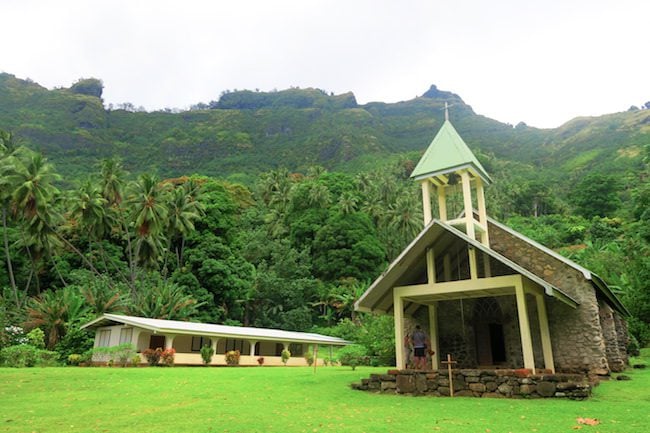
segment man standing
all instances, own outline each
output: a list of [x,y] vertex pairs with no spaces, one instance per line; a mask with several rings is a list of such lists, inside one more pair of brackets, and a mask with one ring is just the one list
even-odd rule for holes
[[428,338],[426,334],[422,331],[420,325],[416,325],[415,330],[411,336],[411,340],[414,352],[414,359],[415,369],[422,369],[422,370],[426,368],[426,351],[428,344]]

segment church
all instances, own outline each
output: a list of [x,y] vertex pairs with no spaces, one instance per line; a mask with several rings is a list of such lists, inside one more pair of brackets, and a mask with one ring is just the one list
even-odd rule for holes
[[572,373],[603,375],[623,370],[627,362],[628,333],[624,317],[629,314],[600,276],[487,216],[484,189],[493,181],[452,125],[447,112],[444,123],[411,174],[412,179],[421,184],[424,228],[356,302],[355,308],[359,311],[393,315],[394,319],[397,369],[402,371],[409,366],[409,348],[405,346],[405,338],[418,325],[428,332],[433,353],[430,360],[431,371],[444,368],[440,362],[450,355],[458,368],[485,369],[526,369],[534,373]]

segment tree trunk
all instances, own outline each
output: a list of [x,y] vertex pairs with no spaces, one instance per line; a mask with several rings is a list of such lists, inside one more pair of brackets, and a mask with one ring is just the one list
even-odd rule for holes
[[9,275],[10,283],[13,292],[15,301],[17,308],[19,303],[17,287],[15,280],[11,258],[9,248],[7,228],[7,208],[3,204],[2,211],[3,239],[4,243],[4,247],[6,258],[7,267]]

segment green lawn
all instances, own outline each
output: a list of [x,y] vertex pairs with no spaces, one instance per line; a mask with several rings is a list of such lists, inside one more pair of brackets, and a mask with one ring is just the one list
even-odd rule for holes
[[341,367],[323,367],[314,374],[313,369],[289,367],[216,368],[56,368],[0,369],[0,432],[140,432],[407,432],[494,432],[573,432],[578,417],[599,418],[601,425],[580,427],[583,432],[650,432],[650,369],[629,371],[632,381],[608,381],[596,388],[593,398],[582,402],[555,400],[521,400],[391,396],[351,390],[348,385],[374,372],[385,372],[385,368],[359,368],[355,371]]

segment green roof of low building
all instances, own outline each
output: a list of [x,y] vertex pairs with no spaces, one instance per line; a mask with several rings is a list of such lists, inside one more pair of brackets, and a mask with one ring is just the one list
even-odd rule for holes
[[410,178],[422,179],[454,172],[464,168],[470,169],[475,174],[481,177],[483,181],[487,184],[491,183],[491,179],[481,164],[463,140],[450,122],[446,120],[418,163],[412,173]]

